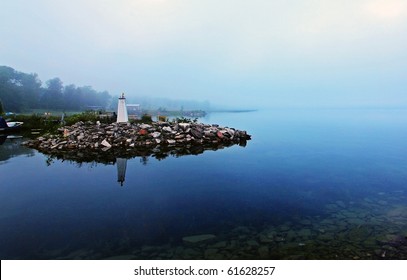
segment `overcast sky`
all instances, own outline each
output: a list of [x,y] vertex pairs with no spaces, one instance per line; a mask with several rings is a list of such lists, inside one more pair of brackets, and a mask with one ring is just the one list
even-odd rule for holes
[[97,90],[106,90],[115,95],[124,92],[128,95],[137,95],[208,100],[212,103],[229,104],[237,107],[312,106],[407,106],[407,0],[147,0],[0,0],[0,65],[7,65],[24,72],[37,73],[43,82],[57,76],[66,84],[91,85]]

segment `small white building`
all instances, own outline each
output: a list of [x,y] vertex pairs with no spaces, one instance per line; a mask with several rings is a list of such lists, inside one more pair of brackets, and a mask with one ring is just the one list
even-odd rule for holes
[[141,112],[141,108],[140,104],[127,104],[126,107],[127,105],[127,110],[129,115],[139,115]]

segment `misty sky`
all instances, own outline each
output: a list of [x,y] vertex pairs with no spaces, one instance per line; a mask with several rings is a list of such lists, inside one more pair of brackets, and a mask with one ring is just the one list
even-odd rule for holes
[[0,0],[0,65],[10,66],[22,72],[37,73],[43,82],[57,76],[66,84],[91,85],[97,90],[107,90],[114,95],[124,92],[128,95],[135,95],[208,100],[212,103],[254,108],[282,106],[407,106],[407,0],[193,0]]

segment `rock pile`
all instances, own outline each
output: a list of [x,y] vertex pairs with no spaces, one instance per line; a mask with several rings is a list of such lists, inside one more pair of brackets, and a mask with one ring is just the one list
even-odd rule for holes
[[73,151],[107,152],[113,150],[124,150],[128,153],[135,151],[153,149],[158,150],[162,148],[166,150],[173,148],[189,146],[215,147],[222,146],[230,146],[236,144],[246,146],[246,141],[252,138],[247,132],[231,128],[212,125],[193,123],[157,122],[149,124],[142,124],[120,123],[105,124],[86,122],[79,122],[71,126],[66,126],[59,129],[60,135],[45,135],[33,140],[28,140],[22,144],[48,154],[57,154],[58,152]]

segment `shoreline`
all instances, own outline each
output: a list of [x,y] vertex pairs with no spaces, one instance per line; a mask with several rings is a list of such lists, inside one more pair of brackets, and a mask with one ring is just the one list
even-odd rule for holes
[[178,155],[199,154],[207,150],[214,150],[235,145],[246,146],[247,142],[251,137],[247,132],[232,128],[198,123],[154,122],[150,124],[142,123],[117,123],[105,124],[80,121],[73,125],[59,128],[57,134],[47,134],[31,140],[24,141],[22,145],[35,149],[45,154],[71,157],[88,161],[94,158],[103,157],[113,158],[118,157],[150,156],[165,157],[171,154]]

